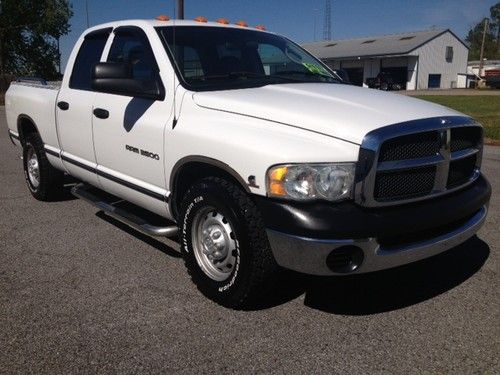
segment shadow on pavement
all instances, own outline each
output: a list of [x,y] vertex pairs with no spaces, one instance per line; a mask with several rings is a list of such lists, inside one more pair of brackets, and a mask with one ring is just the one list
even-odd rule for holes
[[479,271],[489,256],[490,251],[488,245],[477,237],[473,237],[461,245],[436,256],[411,264],[388,270],[359,275],[332,277],[318,277],[303,275],[287,271],[272,292],[256,306],[250,310],[260,310],[280,305],[305,294],[304,304],[311,308],[334,314],[349,315],[370,315],[400,309],[428,300],[456,287]]
[[461,245],[446,252],[419,262],[389,270],[342,278],[313,278],[306,288],[305,305],[312,308],[336,314],[351,315],[366,315],[390,311],[410,306],[432,298],[458,286],[480,270],[490,254],[489,246],[477,237],[473,237]]
[[51,201],[58,202],[63,202],[75,200],[78,199],[73,195],[71,194],[71,190],[79,181],[70,176],[66,174],[64,176],[64,184],[62,194],[61,194]]
[[104,212],[100,211],[94,214],[101,219],[115,226],[121,230],[131,235],[152,247],[171,257],[176,258],[181,258],[182,256],[179,252],[171,248],[164,243],[154,238],[144,234],[113,218],[108,216]]
[[[489,245],[475,236],[464,243],[439,255],[411,264],[392,269],[365,274],[333,277],[315,277],[284,270],[267,293],[263,293],[252,307],[244,310],[262,310],[282,305],[305,294],[304,304],[311,308],[334,314],[349,315],[370,315],[400,309],[428,300],[456,287],[478,272],[489,257],[490,252]],[[181,254],[164,243],[139,232],[99,211],[96,216],[171,257],[180,258]]]

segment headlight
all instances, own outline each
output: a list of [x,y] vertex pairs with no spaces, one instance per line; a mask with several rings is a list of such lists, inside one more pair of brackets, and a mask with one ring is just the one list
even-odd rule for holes
[[309,164],[281,165],[275,166],[269,169],[267,175],[267,191],[269,196],[276,197],[287,198],[297,200],[306,200],[323,199],[334,201],[345,199],[350,197],[354,179],[355,167],[355,163],[339,163],[337,164]]

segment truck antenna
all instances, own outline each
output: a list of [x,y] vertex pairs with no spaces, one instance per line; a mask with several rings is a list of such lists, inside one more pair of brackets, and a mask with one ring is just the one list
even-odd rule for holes
[[[172,28],[173,34],[173,51],[172,51],[174,63],[174,68],[175,70],[175,65],[178,65],[176,59],[177,59],[176,38],[175,32],[176,28],[176,18],[177,14],[176,3],[183,6],[179,0],[173,3],[174,10],[173,29]],[[174,72],[173,83],[173,118],[172,129],[176,128],[177,123],[177,119],[176,94],[176,75]]]

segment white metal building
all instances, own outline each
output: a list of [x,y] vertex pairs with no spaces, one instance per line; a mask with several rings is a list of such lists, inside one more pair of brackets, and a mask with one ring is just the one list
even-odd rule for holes
[[344,69],[349,75],[351,82],[361,86],[369,78],[375,78],[379,72],[387,72],[391,74],[395,81],[408,90],[435,88],[446,88],[465,87],[466,83],[468,52],[468,46],[450,30],[441,29],[376,37],[342,40],[323,41],[305,44],[302,46],[311,53],[322,60],[333,69]]

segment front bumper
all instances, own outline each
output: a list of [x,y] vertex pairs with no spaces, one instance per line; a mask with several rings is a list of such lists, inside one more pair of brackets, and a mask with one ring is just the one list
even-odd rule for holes
[[321,275],[329,275],[371,272],[403,265],[435,255],[458,245],[474,235],[484,223],[487,213],[492,188],[482,175],[476,182],[461,191],[442,197],[409,205],[379,209],[363,209],[353,203],[331,204],[325,202],[315,204],[310,211],[303,205],[258,199],[257,203],[263,214],[271,247],[277,263],[283,267],[308,274]]

